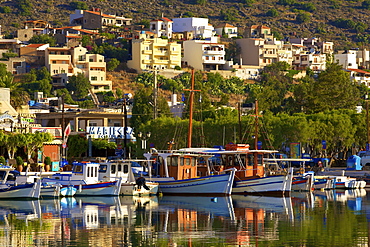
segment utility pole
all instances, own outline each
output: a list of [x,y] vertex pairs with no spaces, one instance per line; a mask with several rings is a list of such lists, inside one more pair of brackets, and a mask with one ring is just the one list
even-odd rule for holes
[[123,152],[124,150],[123,156],[124,154],[124,159],[127,159],[128,157],[127,139],[127,124],[128,126],[127,119],[127,108],[126,106],[127,102],[127,98],[125,98],[127,97],[123,98],[123,105],[124,121],[124,148]]
[[61,121],[62,133],[62,148],[61,153],[62,159],[65,158],[65,151],[66,147],[65,144],[66,146],[65,139],[65,127],[64,110],[64,96],[66,95],[62,94],[61,96],[62,102],[61,101],[62,107],[62,117]]
[[157,117],[157,71],[155,68],[154,73],[154,89],[153,93],[154,101],[154,119],[158,118]]

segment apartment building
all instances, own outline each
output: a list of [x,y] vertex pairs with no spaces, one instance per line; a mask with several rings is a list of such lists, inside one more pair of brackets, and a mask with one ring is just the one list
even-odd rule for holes
[[110,27],[119,27],[131,24],[132,18],[127,18],[122,15],[108,14],[104,14],[99,8],[94,8],[90,11],[86,10],[75,10],[75,13],[70,15],[70,25],[81,25],[83,29],[104,29]]
[[206,18],[198,18],[192,17],[190,18],[174,18],[173,21],[173,32],[193,32],[195,38],[201,38],[205,39],[213,37],[217,34],[216,33],[213,26],[212,25],[208,23],[208,19]]
[[241,65],[251,65],[255,66],[264,67],[270,64],[278,61],[278,45],[272,43],[268,43],[265,39],[259,38],[246,38],[244,39],[237,39],[236,42],[241,48]]
[[93,92],[106,91],[112,91],[112,82],[106,80],[106,64],[104,60],[104,56],[97,54],[88,54],[87,49],[81,46],[80,46],[70,48],[66,47],[50,47],[45,50],[45,64],[51,74],[53,81],[53,87],[64,87],[68,80],[68,76],[77,75],[77,73],[83,73],[89,80],[91,84]]
[[201,40],[192,40],[183,42],[184,52],[183,62],[185,66],[190,66],[198,70],[207,70],[205,71],[222,69],[223,65],[226,63],[225,58],[225,45],[217,43],[213,43],[209,41]]
[[46,34],[48,33],[48,29],[51,27],[49,23],[47,21],[39,20],[31,20],[29,21],[25,21],[24,24],[24,28],[22,29],[17,30],[17,36],[18,40],[23,41],[29,41],[33,36],[37,35]]
[[146,70],[158,69],[159,70],[169,69],[173,69],[177,66],[181,67],[181,44],[170,42],[166,39],[156,38],[145,38],[145,33],[144,30],[140,37],[144,38],[136,39],[132,40],[132,60],[129,60],[127,64],[129,68],[134,69],[139,73]]
[[262,39],[272,38],[271,28],[268,27],[263,25],[253,25],[249,27],[247,27],[245,28],[244,33],[244,37],[247,38],[264,38]]

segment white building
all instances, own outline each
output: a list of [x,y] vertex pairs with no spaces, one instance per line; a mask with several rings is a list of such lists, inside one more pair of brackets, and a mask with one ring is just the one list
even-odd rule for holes
[[234,26],[226,23],[220,25],[215,28],[216,33],[221,36],[224,35],[228,37],[226,38],[231,38],[236,37],[238,36],[238,32],[237,27]]
[[172,38],[172,27],[173,21],[165,17],[161,17],[161,18],[154,20],[153,19],[150,23],[150,31],[158,35],[157,36],[157,37],[161,37],[164,36],[168,38]]
[[206,39],[215,36],[216,32],[214,30],[213,26],[208,23],[208,19],[206,18],[200,18],[193,17],[189,18],[174,18],[173,21],[173,32],[194,32],[194,37],[202,38]]
[[184,64],[192,67],[198,70],[217,70],[221,67],[226,63],[225,58],[225,45],[217,43],[212,43],[208,41],[200,40],[193,40],[189,41],[183,41],[184,55],[182,60]]
[[344,69],[358,69],[357,58],[357,51],[353,50],[349,50],[334,55],[334,61],[343,66]]

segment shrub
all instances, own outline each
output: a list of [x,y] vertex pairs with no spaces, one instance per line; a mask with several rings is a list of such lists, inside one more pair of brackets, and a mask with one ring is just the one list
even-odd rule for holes
[[2,156],[0,156],[0,164],[6,165],[6,161],[4,157]]

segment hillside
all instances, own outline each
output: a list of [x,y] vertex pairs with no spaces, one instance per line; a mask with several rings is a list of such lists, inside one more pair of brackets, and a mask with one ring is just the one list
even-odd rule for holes
[[[369,42],[367,35],[369,30],[370,19],[364,17],[370,16],[370,10],[365,8],[370,6],[369,0],[361,1],[328,0],[320,1],[316,0],[310,1],[280,0],[241,0],[237,1],[225,0],[188,0],[184,1],[174,0],[162,0],[146,1],[132,0],[128,1],[103,0],[99,1],[84,1],[88,8],[99,8],[105,13],[122,13],[126,16],[133,18],[133,22],[137,23],[143,20],[150,20],[163,15],[169,18],[192,16],[201,17],[208,17],[214,26],[226,22],[237,26],[241,29],[252,24],[263,24],[269,26],[282,37],[292,36],[303,37],[321,37],[326,40],[335,42],[336,48],[349,48],[359,46],[354,43],[359,41],[357,34],[364,37],[363,41]],[[38,0],[4,0],[1,5],[0,23],[3,32],[9,33],[22,26],[22,21],[39,19],[49,21],[56,27],[68,25],[69,15],[74,12],[70,1]]]

